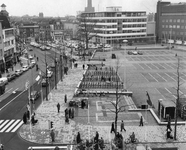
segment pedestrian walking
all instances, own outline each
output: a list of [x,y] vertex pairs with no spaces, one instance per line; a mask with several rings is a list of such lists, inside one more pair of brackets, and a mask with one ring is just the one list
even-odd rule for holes
[[140,125],[138,126],[143,126],[143,117],[141,115],[140,121]]
[[126,133],[126,129],[124,127],[124,123],[122,119],[121,126],[121,133],[123,129]]
[[50,135],[53,143],[54,141],[55,143],[55,134],[53,130],[53,128],[50,133]]
[[94,141],[96,143],[98,143],[99,138],[99,134],[97,130],[96,132],[96,135]]
[[110,133],[114,132],[115,134],[114,122],[112,122],[111,128],[111,132]]
[[65,94],[64,98],[64,102],[67,103],[67,95]]
[[58,102],[57,107],[58,114],[60,111],[60,104]]
[[27,124],[27,115],[26,111],[23,115],[23,120],[24,124]]

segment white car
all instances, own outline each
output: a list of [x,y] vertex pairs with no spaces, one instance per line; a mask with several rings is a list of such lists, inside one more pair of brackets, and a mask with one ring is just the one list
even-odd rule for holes
[[27,65],[26,65],[22,66],[22,68],[23,72],[27,71],[29,68],[29,66]]
[[8,84],[8,78],[6,77],[1,77],[0,79],[0,83],[3,83]]
[[138,55],[138,52],[136,51],[132,51],[133,56],[134,55]]
[[36,62],[33,58],[33,61],[32,59],[30,63],[36,64]]
[[53,73],[53,72],[48,70],[47,73],[47,77],[50,78],[52,77]]

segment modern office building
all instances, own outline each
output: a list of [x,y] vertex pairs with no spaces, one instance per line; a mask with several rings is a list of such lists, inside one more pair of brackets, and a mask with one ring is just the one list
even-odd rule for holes
[[145,42],[154,41],[154,39],[155,35],[148,35],[147,32],[147,16],[145,11],[122,11],[122,7],[107,7],[105,12],[95,12],[87,13],[83,12],[79,17],[84,19],[81,20],[85,21],[80,23],[82,24],[86,21],[86,26],[94,25],[93,28],[95,28],[91,31],[94,32],[89,35],[94,35],[93,39],[92,37],[92,42],[98,42],[112,44],[119,43],[117,44],[122,44],[124,40],[128,40],[128,42],[138,43],[141,42]]
[[160,41],[171,43],[180,44],[184,44],[186,40],[186,32],[185,34],[186,26],[186,3],[174,3],[158,1],[157,5],[156,22],[156,30],[157,40]]

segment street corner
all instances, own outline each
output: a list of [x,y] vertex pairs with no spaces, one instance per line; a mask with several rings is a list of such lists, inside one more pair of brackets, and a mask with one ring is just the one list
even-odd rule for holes
[[21,138],[27,141],[35,143],[49,143],[50,141],[50,131],[48,129],[44,129],[38,128],[38,126],[37,125],[33,126],[29,124],[26,124],[25,126],[25,124],[20,128],[18,133]]

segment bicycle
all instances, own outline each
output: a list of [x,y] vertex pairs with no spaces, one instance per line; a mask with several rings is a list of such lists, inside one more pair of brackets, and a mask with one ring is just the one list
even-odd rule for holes
[[125,140],[125,144],[127,144],[134,143],[132,144],[136,143],[139,143],[139,140],[136,138],[135,137],[133,141],[131,138],[131,136]]

